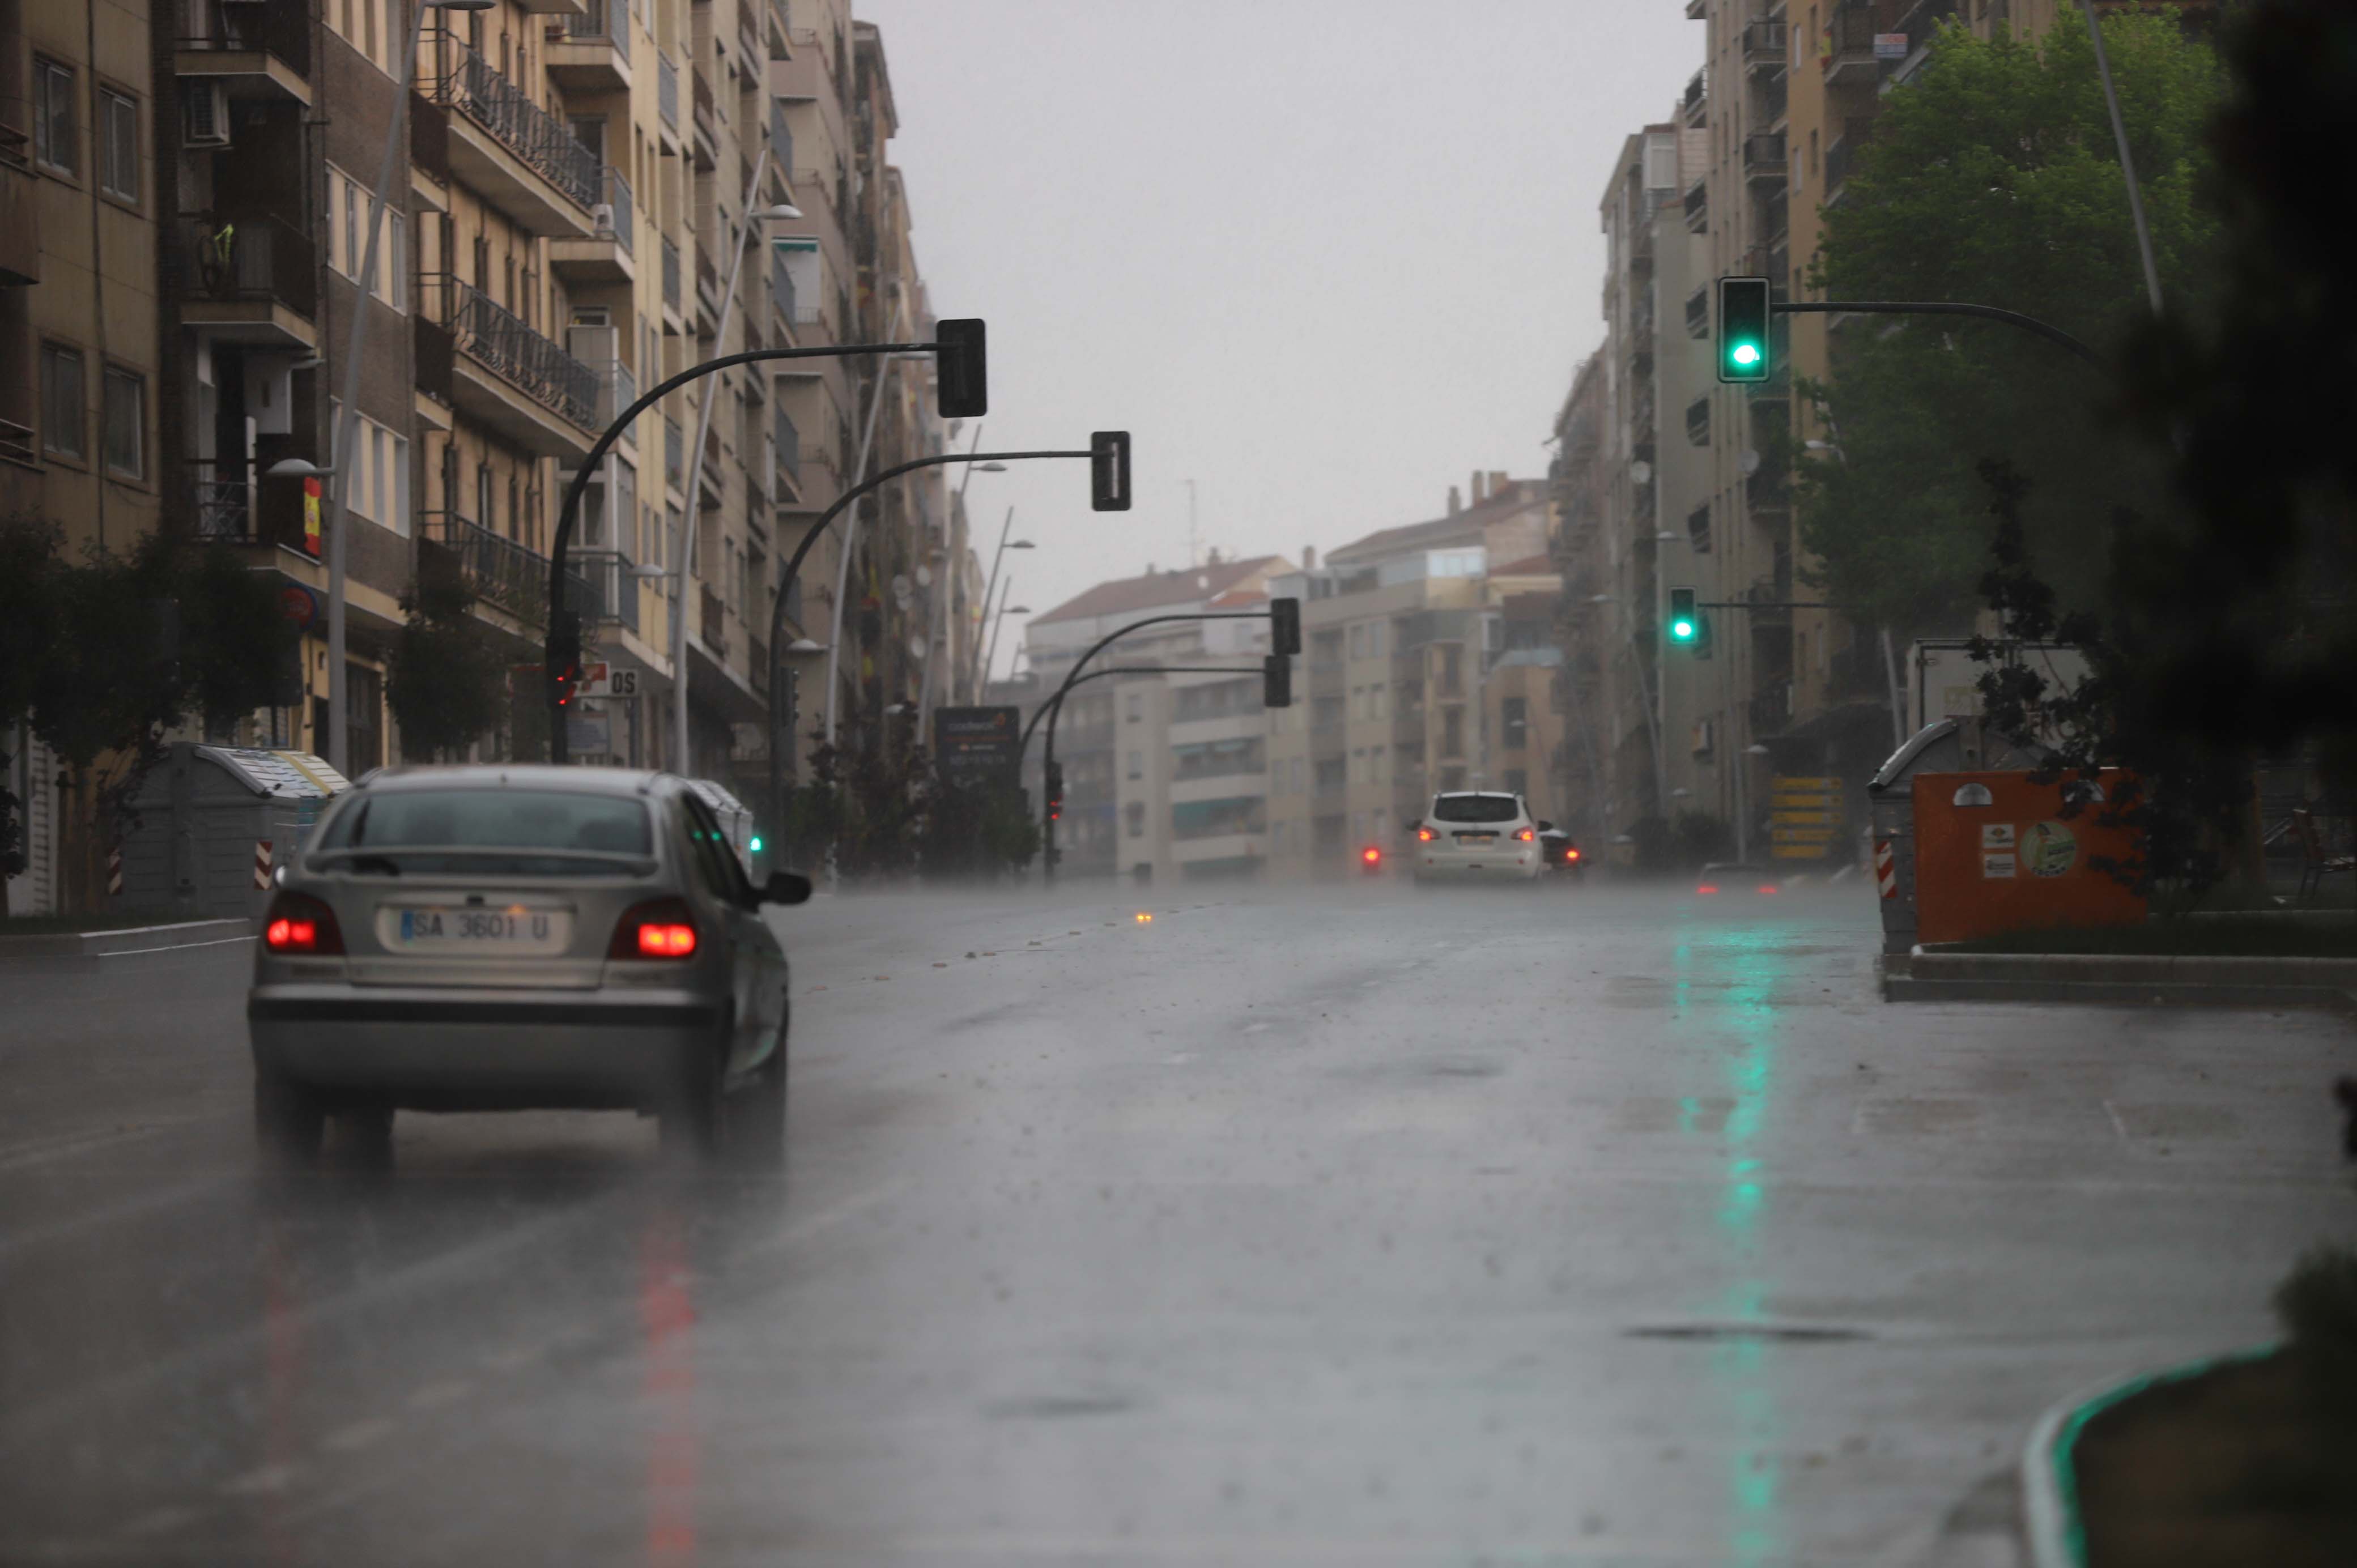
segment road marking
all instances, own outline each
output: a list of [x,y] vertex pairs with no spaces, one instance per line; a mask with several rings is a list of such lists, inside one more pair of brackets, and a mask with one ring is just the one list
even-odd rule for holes
[[96,1129],[61,1136],[13,1154],[0,1155],[0,1171],[12,1170],[73,1157],[169,1129],[191,1124],[200,1118],[181,1118],[134,1126]]
[[395,1430],[395,1423],[388,1418],[373,1417],[350,1423],[320,1439],[320,1446],[328,1451],[344,1454],[354,1453],[377,1442]]
[[293,1463],[275,1463],[259,1466],[223,1484],[220,1488],[222,1493],[233,1496],[251,1496],[285,1491],[295,1477],[297,1468]]
[[210,947],[250,942],[255,940],[252,934],[190,943],[104,952],[81,956],[107,959],[165,952],[188,951]]
[[124,1524],[119,1533],[129,1536],[145,1536],[160,1534],[176,1530],[194,1521],[201,1516],[197,1509],[178,1506],[166,1506],[153,1509]]
[[2106,1114],[2116,1134],[2124,1144],[2130,1142],[2130,1134],[2117,1110],[2107,1098],[2099,1101]]
[[786,1228],[769,1240],[744,1248],[737,1256],[744,1257],[757,1256],[793,1245],[842,1220],[899,1194],[911,1184],[909,1178],[899,1176],[852,1197]]
[[21,1231],[0,1240],[0,1260],[58,1238],[69,1237],[188,1203],[224,1187],[249,1180],[242,1176],[221,1175],[169,1187],[40,1228]]
[[412,1393],[405,1402],[409,1409],[419,1411],[430,1411],[462,1400],[473,1392],[475,1385],[469,1378],[441,1380],[423,1387]]

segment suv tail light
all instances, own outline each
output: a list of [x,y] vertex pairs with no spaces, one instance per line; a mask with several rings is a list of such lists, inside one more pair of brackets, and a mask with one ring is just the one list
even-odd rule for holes
[[1535,841],[1535,831],[1526,827],[1516,832],[1514,835],[1517,842],[1528,843]]
[[1361,860],[1370,865],[1379,864],[1382,857],[1381,850],[1377,847],[1370,846],[1361,851]]
[[1434,831],[1426,827],[1419,827],[1416,831],[1416,836],[1419,842],[1432,842],[1436,837]]
[[674,897],[644,902],[628,909],[618,923],[608,951],[608,960],[683,960],[694,956],[700,941],[692,910],[684,901]]
[[321,900],[302,894],[282,891],[274,898],[264,917],[263,943],[271,953],[334,956],[346,952],[339,928],[332,908]]

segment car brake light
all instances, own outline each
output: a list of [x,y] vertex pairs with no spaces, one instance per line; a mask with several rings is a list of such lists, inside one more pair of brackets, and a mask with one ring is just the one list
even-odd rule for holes
[[615,930],[607,957],[616,960],[683,960],[694,956],[700,941],[692,911],[683,899],[668,898],[639,904],[625,912]]
[[1419,842],[1432,842],[1436,836],[1435,832],[1429,828],[1418,827],[1416,835]]
[[1380,849],[1371,846],[1362,851],[1362,860],[1368,864],[1372,865],[1380,863],[1382,856]]
[[1705,895],[1716,895],[1719,890],[1716,885],[1705,884],[1697,886],[1697,893]]
[[1565,858],[1568,861],[1578,861],[1581,857],[1581,852],[1577,847],[1566,849]]
[[1527,828],[1517,831],[1514,836],[1517,841],[1526,843],[1533,842],[1535,837],[1534,830]]
[[1758,893],[1764,895],[1771,895],[1778,892],[1778,888],[1772,885],[1762,885],[1757,888]]
[[333,910],[322,901],[304,895],[281,891],[274,899],[264,918],[263,939],[265,948],[275,953],[315,955],[341,955],[346,951]]

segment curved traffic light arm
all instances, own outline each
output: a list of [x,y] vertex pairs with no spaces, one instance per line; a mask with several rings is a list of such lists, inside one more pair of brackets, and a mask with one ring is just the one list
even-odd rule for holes
[[1794,302],[1773,302],[1771,308],[1776,314],[1871,314],[1967,316],[1996,320],[2030,332],[2069,350],[2089,363],[2101,367],[2104,361],[2090,346],[2057,328],[2022,313],[1989,306],[1959,302],[1822,301]]

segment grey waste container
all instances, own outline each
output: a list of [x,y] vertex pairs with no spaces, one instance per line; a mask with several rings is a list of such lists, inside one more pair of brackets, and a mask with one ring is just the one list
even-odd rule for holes
[[134,822],[124,834],[122,908],[193,918],[257,917],[267,901],[269,869],[289,858],[330,797],[350,787],[325,760],[308,753],[229,747],[178,742],[149,774],[134,800]]
[[1906,954],[1915,946],[1918,928],[1911,780],[1921,773],[2032,770],[2050,755],[2048,748],[1988,729],[1981,718],[1943,719],[1922,727],[1886,761],[1868,786],[1872,875],[1882,920],[1884,953]]

